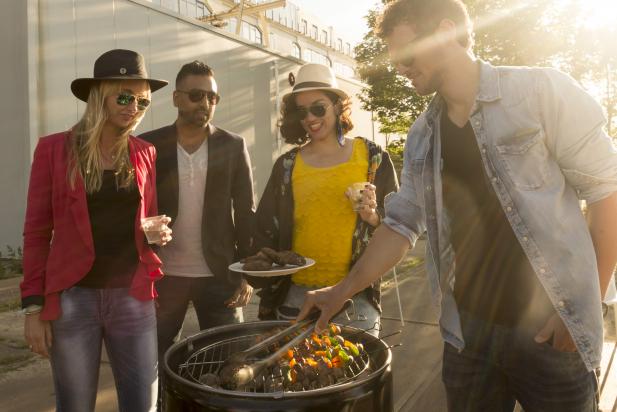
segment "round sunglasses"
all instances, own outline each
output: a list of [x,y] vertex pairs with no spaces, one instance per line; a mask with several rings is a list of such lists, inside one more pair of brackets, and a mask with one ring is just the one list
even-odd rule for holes
[[296,116],[299,120],[303,120],[307,117],[309,113],[317,117],[323,117],[326,113],[327,108],[331,105],[319,104],[314,104],[307,107],[297,107],[295,111]]
[[220,95],[215,92],[211,91],[204,90],[198,89],[192,89],[188,91],[180,90],[175,90],[178,92],[187,94],[190,101],[195,103],[200,102],[205,98],[206,98],[209,104],[214,105],[218,104],[220,100]]
[[140,111],[144,111],[150,105],[151,101],[148,99],[143,97],[139,97],[128,93],[119,93],[116,99],[116,103],[122,106],[126,106],[130,104],[135,101],[137,102],[137,109]]

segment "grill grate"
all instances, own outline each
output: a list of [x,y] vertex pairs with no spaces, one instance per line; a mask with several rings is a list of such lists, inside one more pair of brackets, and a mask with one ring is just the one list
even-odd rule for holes
[[[186,361],[178,366],[178,374],[182,377],[198,384],[206,385],[203,380],[205,375],[210,374],[217,375],[222,365],[232,354],[246,349],[252,346],[263,335],[253,334],[229,338],[204,347],[191,354]],[[258,376],[250,383],[236,391],[257,393],[256,392],[272,393],[277,392],[294,392],[305,391],[344,384],[355,379],[369,368],[369,355],[364,351],[344,367],[344,377],[340,378],[333,384],[330,380],[327,384],[319,383],[320,379],[311,381],[310,385],[301,385],[301,390],[297,385],[292,389],[283,387],[284,378],[276,366],[268,369],[262,374]],[[258,359],[247,359],[248,363]]]

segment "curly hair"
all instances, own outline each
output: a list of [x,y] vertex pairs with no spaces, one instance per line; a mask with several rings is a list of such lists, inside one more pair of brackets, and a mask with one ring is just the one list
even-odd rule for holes
[[[284,141],[289,144],[298,145],[302,145],[310,139],[297,114],[296,94],[290,94],[283,99],[281,110],[281,116],[277,123]],[[321,90],[335,106],[340,103],[340,113],[338,116],[344,135],[353,129],[353,123],[351,119],[351,100],[348,98],[343,99],[335,93],[327,90]]]
[[408,24],[414,27],[418,35],[427,35],[435,31],[443,19],[450,19],[456,24],[459,44],[467,49],[471,49],[474,43],[473,36],[473,26],[470,19],[466,5],[460,0],[396,0],[388,4],[377,22],[375,33],[379,38],[384,39],[391,35],[395,27],[401,24]]

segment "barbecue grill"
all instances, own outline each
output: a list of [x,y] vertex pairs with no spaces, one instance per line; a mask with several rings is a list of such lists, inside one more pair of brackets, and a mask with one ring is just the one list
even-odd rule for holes
[[209,386],[202,383],[203,375],[217,373],[222,365],[232,354],[246,349],[255,343],[256,339],[274,328],[290,326],[288,321],[266,321],[228,325],[205,330],[174,345],[167,352],[164,358],[163,395],[163,412],[188,411],[295,411],[317,411],[321,412],[338,411],[392,411],[392,393],[391,354],[387,344],[364,331],[347,326],[341,327],[343,337],[364,344],[365,351],[344,367],[344,377],[335,383],[320,385],[315,381],[299,390],[289,390],[283,384],[281,375],[271,368],[247,385],[236,390],[230,390]]

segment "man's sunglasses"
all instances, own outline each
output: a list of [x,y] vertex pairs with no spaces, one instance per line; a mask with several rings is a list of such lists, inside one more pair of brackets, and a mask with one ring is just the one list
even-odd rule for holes
[[314,104],[307,107],[297,107],[295,114],[299,120],[304,120],[308,115],[310,113],[315,116],[320,118],[324,116],[329,105],[319,104]]
[[130,104],[135,101],[137,101],[137,109],[140,111],[144,111],[149,106],[151,102],[149,99],[142,97],[138,97],[134,95],[127,93],[121,93],[117,95],[116,103],[122,106],[126,106]]
[[218,104],[220,100],[220,95],[212,91],[208,91],[199,89],[193,89],[188,91],[180,90],[175,90],[178,92],[187,94],[190,101],[195,103],[200,102],[206,97],[209,104],[214,105]]

